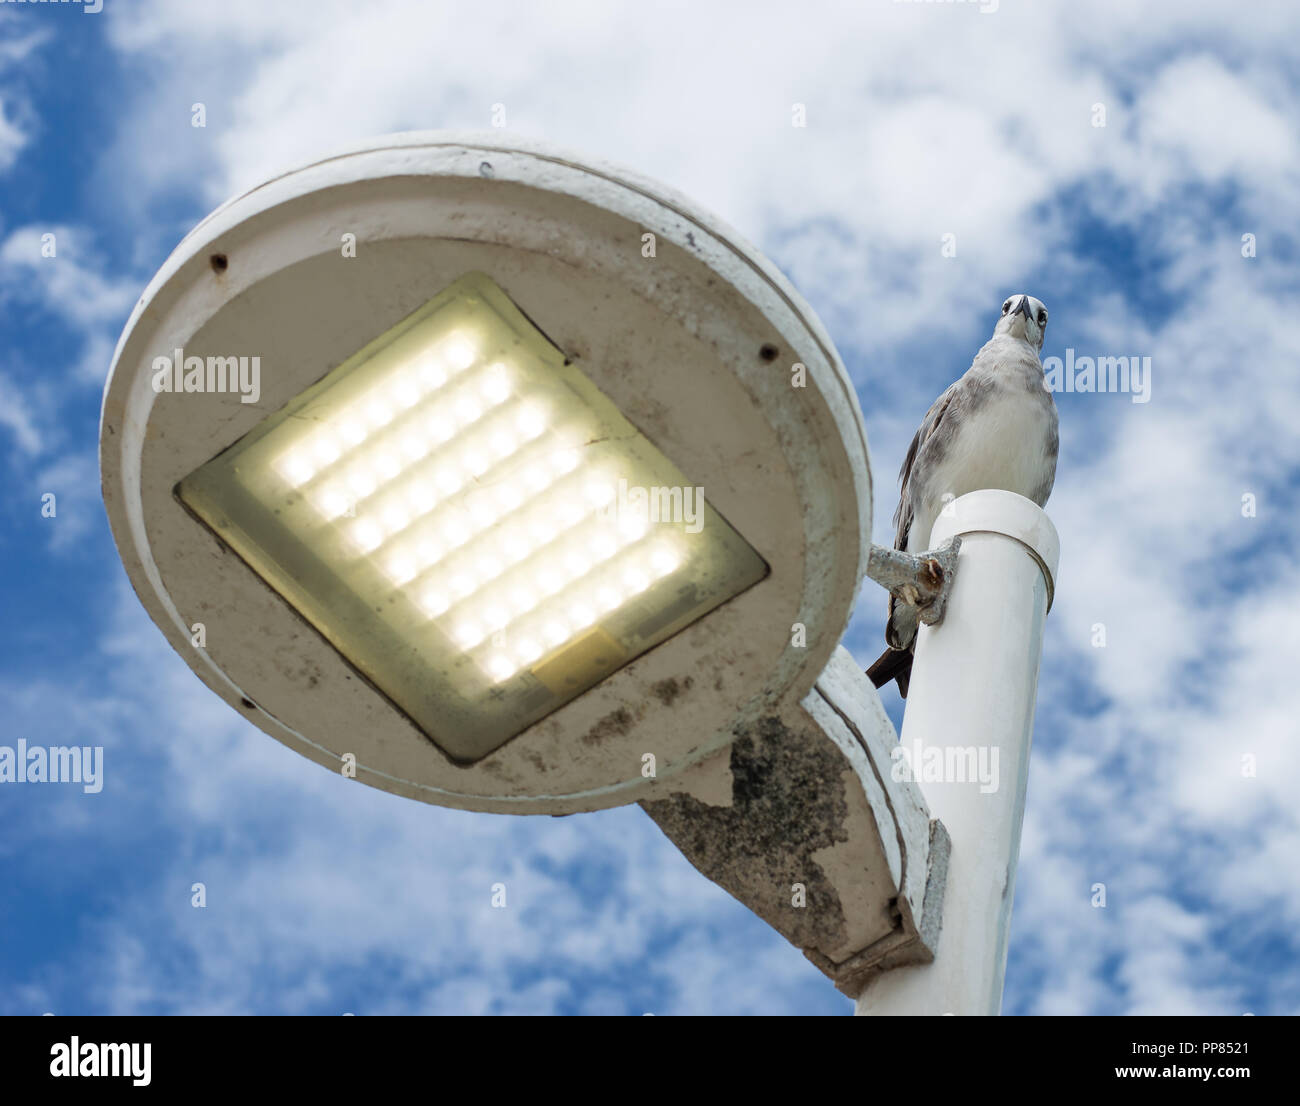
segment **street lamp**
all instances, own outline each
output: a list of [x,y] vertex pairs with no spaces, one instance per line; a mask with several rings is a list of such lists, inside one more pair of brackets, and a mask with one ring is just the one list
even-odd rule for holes
[[[871,685],[839,643],[863,577],[872,571],[870,471],[859,401],[831,342],[807,305],[773,266],[729,229],[662,185],[537,144],[482,135],[434,133],[388,136],[281,175],[218,208],[185,238],[144,292],[120,338],[104,398],[100,448],[104,498],[118,549],[138,597],[176,650],[211,689],[269,734],[316,762],[393,793],[442,805],[490,812],[564,814],[639,801],[694,863],[778,928],[851,995],[889,966],[928,960],[938,938],[948,841],[916,784],[891,772],[896,736]],[[956,547],[932,560],[876,556],[873,574],[892,585],[920,566],[935,622],[951,589]]]

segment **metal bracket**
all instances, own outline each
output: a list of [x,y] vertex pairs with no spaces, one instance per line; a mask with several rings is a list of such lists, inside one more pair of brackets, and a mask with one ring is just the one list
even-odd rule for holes
[[917,555],[872,543],[866,574],[900,600],[917,607],[920,620],[930,626],[942,621],[955,574],[961,542],[961,536],[955,536],[943,546]]
[[699,871],[755,912],[803,952],[845,994],[856,999],[876,975],[888,969],[932,960],[940,937],[950,844],[945,828],[931,817],[919,784],[909,774],[894,773],[899,738],[875,690],[850,652],[839,646],[814,686],[798,704],[790,703],[733,729],[735,739],[727,749],[659,782],[656,796],[640,805]]

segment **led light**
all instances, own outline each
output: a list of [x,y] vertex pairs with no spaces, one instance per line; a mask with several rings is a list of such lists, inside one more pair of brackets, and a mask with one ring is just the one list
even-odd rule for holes
[[544,596],[554,595],[563,588],[565,582],[563,577],[552,568],[543,568],[536,576],[536,589]]
[[292,486],[297,487],[310,481],[316,472],[315,468],[307,457],[300,451],[285,455],[277,468],[281,474]]
[[314,439],[312,450],[313,458],[321,468],[329,466],[340,458],[342,451],[339,445],[331,436],[323,434]]
[[394,413],[386,403],[376,398],[367,403],[364,409],[364,414],[368,424],[372,430],[379,430],[391,422]]
[[632,568],[624,571],[622,575],[622,581],[628,591],[629,596],[639,594],[649,587],[651,580],[649,576],[639,569]]
[[455,640],[464,648],[471,648],[478,644],[485,636],[482,627],[477,623],[471,620],[466,620],[459,622],[454,631]]
[[455,334],[448,338],[442,346],[441,351],[452,368],[458,372],[469,367],[475,359],[476,351],[474,345],[465,335]]
[[451,602],[445,592],[433,587],[428,587],[420,595],[420,607],[431,617],[437,617],[448,611]]
[[482,405],[471,396],[466,394],[461,396],[454,402],[453,409],[459,422],[462,427],[469,425],[481,417],[483,410]]
[[491,463],[489,458],[481,450],[475,449],[466,450],[461,459],[461,464],[463,469],[476,477],[483,475],[489,468]]
[[434,478],[434,482],[441,493],[447,496],[454,495],[463,485],[463,480],[459,472],[449,465],[444,465],[439,469]]
[[493,493],[502,511],[506,513],[516,510],[522,504],[524,497],[522,491],[513,484],[502,484],[497,487]]
[[546,416],[541,407],[535,404],[526,404],[519,411],[515,420],[515,425],[520,434],[527,440],[533,440],[546,429]]
[[483,620],[489,632],[495,632],[505,627],[510,621],[509,612],[503,607],[499,605],[491,605],[483,611]]
[[419,541],[416,547],[416,555],[421,569],[426,569],[438,562],[442,555],[442,551],[438,544],[433,539],[426,537]]
[[333,370],[180,483],[181,500],[438,745],[459,761],[475,761],[762,578],[767,566],[706,501],[688,540],[683,520],[650,520],[646,511],[612,510],[620,486],[657,490],[695,487],[488,279],[475,274],[463,278]]
[[409,523],[411,517],[401,504],[392,502],[384,507],[380,516],[384,527],[389,535],[395,534],[403,530]]
[[355,418],[349,418],[339,421],[339,433],[348,446],[356,446],[366,439],[367,433],[365,425],[359,420]]
[[507,599],[512,615],[516,617],[525,614],[535,608],[537,600],[534,595],[521,585],[516,585],[509,592]]
[[480,386],[481,393],[486,401],[494,405],[505,401],[511,394],[510,380],[504,365],[498,363],[489,369]]
[[366,519],[357,522],[352,528],[351,535],[354,543],[363,553],[367,553],[378,547],[382,542],[383,534],[378,525],[370,520]]
[[513,436],[503,430],[497,430],[489,437],[488,446],[496,460],[503,459],[515,451],[517,444]]
[[604,507],[611,503],[615,496],[615,489],[610,481],[598,478],[591,478],[584,483],[583,492],[588,503],[593,507],[599,509]]
[[426,514],[433,509],[437,502],[437,496],[432,486],[426,482],[420,481],[410,486],[407,490],[407,501],[415,512],[420,515]]
[[514,654],[521,664],[526,665],[530,664],[539,658],[542,654],[542,646],[533,638],[523,638],[514,645]]
[[445,413],[435,412],[425,422],[425,429],[435,444],[441,444],[447,442],[454,436],[456,428],[454,423]]
[[350,498],[342,488],[336,485],[326,485],[317,489],[312,495],[312,502],[326,519],[334,519],[346,512],[351,502]]
[[566,474],[576,469],[580,461],[579,452],[575,449],[564,449],[553,453],[549,459],[549,463],[552,473],[557,476]]
[[387,562],[387,572],[391,580],[397,584],[404,584],[411,580],[416,574],[416,567],[414,561],[409,555],[401,554],[394,554]]
[[372,494],[377,488],[377,482],[373,474],[363,468],[358,467],[352,470],[346,478],[348,486],[358,497],[365,498]]
[[429,452],[429,442],[419,434],[412,431],[403,435],[397,444],[402,456],[408,463],[422,459]]
[[585,512],[582,506],[573,499],[565,499],[557,506],[557,515],[561,528],[568,529],[575,527],[584,518]]
[[498,517],[497,507],[487,496],[478,496],[467,505],[467,509],[477,529],[481,530],[491,525]]
[[448,379],[446,371],[440,363],[432,357],[427,357],[419,368],[417,375],[420,383],[426,391],[433,391],[441,387]]
[[680,566],[680,558],[674,551],[664,548],[654,550],[650,560],[651,569],[657,579],[670,574]]
[[621,516],[617,527],[621,541],[625,544],[630,544],[640,540],[645,537],[649,529],[649,523],[647,519],[640,515],[634,513]]
[[589,558],[577,551],[570,551],[563,557],[563,565],[571,578],[581,577],[591,569],[591,562]]
[[488,665],[488,671],[497,682],[503,682],[515,673],[516,667],[507,657],[501,654],[497,654],[490,659]]
[[404,410],[412,407],[421,399],[421,391],[415,380],[408,376],[404,375],[395,382],[391,392],[392,397],[397,407]]
[[469,529],[461,519],[451,518],[444,523],[441,533],[449,549],[455,549],[465,544],[471,535]]
[[532,543],[533,548],[539,548],[553,541],[559,532],[559,528],[552,520],[542,517],[536,517],[528,525],[527,534]]
[[391,480],[401,472],[403,467],[399,456],[391,450],[383,450],[376,455],[374,463],[376,471],[383,480]]

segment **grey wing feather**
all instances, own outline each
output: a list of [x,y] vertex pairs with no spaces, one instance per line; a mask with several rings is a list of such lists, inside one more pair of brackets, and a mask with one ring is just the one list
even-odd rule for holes
[[923,445],[937,430],[961,383],[960,379],[948,387],[934,402],[924,418],[911,443],[900,471],[900,500],[893,519],[896,530],[895,549],[905,549],[913,516],[911,478],[913,465]]
[[[911,478],[914,464],[924,445],[936,431],[956,394],[961,381],[951,384],[932,405],[924,418],[911,443],[900,471],[900,500],[893,519],[896,530],[895,549],[905,549],[913,517]],[[905,643],[899,632],[895,619],[897,599],[891,592],[888,602],[888,616],[886,626],[886,641],[892,649],[910,648],[910,640]]]

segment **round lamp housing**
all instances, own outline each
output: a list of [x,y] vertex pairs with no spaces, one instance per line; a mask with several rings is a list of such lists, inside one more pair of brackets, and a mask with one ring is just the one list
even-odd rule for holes
[[202,681],[263,730],[316,762],[397,794],[447,806],[510,813],[566,813],[624,804],[729,743],[735,728],[808,693],[841,638],[868,560],[872,501],[865,432],[855,392],[824,329],[790,284],[753,247],[675,192],[621,170],[501,135],[419,133],[377,139],[277,177],[216,209],[183,240],[143,293],[117,346],[101,413],[103,499],[125,568],[150,616]]

